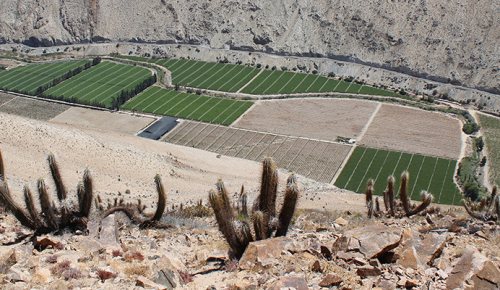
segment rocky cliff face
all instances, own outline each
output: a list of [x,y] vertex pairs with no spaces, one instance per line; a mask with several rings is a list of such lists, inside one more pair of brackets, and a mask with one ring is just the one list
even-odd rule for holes
[[234,1],[226,0],[196,1],[192,0],[182,1],[156,0],[139,1],[131,0],[110,0],[106,1],[90,0],[3,0],[0,6],[0,42],[23,42],[32,46],[95,41],[126,41],[199,44],[219,48],[258,50],[281,54],[306,55],[318,55],[390,69],[421,77],[462,85],[500,94],[500,75],[498,71],[500,60],[497,42],[500,38],[499,2],[494,0],[472,1],[463,0],[447,1],[403,1],[369,0],[363,1],[341,0],[275,0]]

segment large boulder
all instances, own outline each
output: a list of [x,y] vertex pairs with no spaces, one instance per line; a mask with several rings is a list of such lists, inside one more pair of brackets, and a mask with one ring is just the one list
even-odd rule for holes
[[360,252],[368,259],[376,258],[394,249],[400,244],[402,228],[391,227],[381,224],[372,225],[348,231],[344,234],[350,239],[349,247],[348,250],[356,250]]
[[239,262],[239,267],[244,270],[247,270],[257,268],[268,267],[277,262],[277,258],[281,256],[282,252],[286,250],[291,247],[291,240],[285,237],[278,237],[280,238],[275,238],[258,241],[250,243]]

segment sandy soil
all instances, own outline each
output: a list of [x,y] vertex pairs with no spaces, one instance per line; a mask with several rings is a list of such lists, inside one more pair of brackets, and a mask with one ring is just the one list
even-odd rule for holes
[[368,101],[347,99],[330,99],[309,98],[305,99],[296,99],[264,101],[259,102],[241,119],[233,126],[244,128],[281,134],[313,138],[323,140],[335,141],[337,136],[355,138],[361,133],[364,126],[377,106],[377,103]]
[[[154,175],[158,173],[162,175],[164,184],[169,191],[168,204],[186,202],[191,200],[206,199],[208,190],[212,188],[218,177],[222,177],[230,191],[237,192],[243,183],[252,199],[257,189],[261,166],[256,162],[223,156],[219,158],[213,153],[151,140],[119,133],[77,129],[68,125],[43,122],[0,113],[0,145],[5,161],[7,179],[15,195],[20,198],[22,185],[26,183],[33,189],[37,178],[47,178],[49,187],[53,188],[45,159],[49,151],[55,154],[61,168],[62,174],[71,196],[75,195],[76,186],[85,168],[89,168],[94,176],[96,193],[116,195],[118,191],[123,192],[130,188],[131,196],[124,195],[125,200],[134,200],[140,196],[148,203],[156,198],[153,180]],[[326,185],[314,182],[304,178],[299,178],[306,190],[300,202],[301,207],[330,210],[337,209],[363,210],[362,198]],[[286,175],[281,173],[280,181],[284,182]]]
[[7,102],[13,99],[15,97],[13,96],[12,95],[0,92],[0,106],[1,106]]
[[383,104],[375,118],[360,143],[368,146],[380,148],[404,151],[448,158],[457,159],[461,151],[461,124],[459,120],[454,118],[449,117],[441,113],[433,112],[393,105]]
[[128,134],[135,134],[139,131],[147,126],[154,121],[154,119],[140,116],[134,116],[127,114],[109,112],[76,107],[71,107],[71,108],[50,120],[51,122],[70,125],[81,128],[95,129],[105,131],[111,131]]

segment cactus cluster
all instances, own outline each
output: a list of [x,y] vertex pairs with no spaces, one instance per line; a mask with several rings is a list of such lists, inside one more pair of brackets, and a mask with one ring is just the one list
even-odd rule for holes
[[368,211],[368,217],[370,218],[373,216],[378,217],[386,215],[392,217],[400,217],[404,216],[409,217],[424,212],[432,202],[433,198],[432,194],[425,191],[421,191],[421,203],[418,205],[412,204],[408,196],[409,173],[406,171],[401,174],[401,181],[399,191],[399,196],[400,202],[398,203],[395,199],[395,179],[393,176],[389,176],[387,182],[387,186],[382,195],[385,209],[385,212],[380,209],[379,198],[377,197],[373,200],[374,189],[373,185],[374,183],[372,179],[368,180],[367,188],[365,192],[365,198]]
[[474,218],[485,221],[496,221],[500,224],[500,197],[497,193],[497,188],[498,187],[494,186],[490,196],[481,198],[479,201],[474,202],[469,199],[464,197],[463,201],[463,205],[468,214]]
[[24,200],[24,207],[17,204],[12,197],[9,187],[5,178],[5,169],[3,163],[1,152],[0,153],[0,204],[2,205],[15,216],[22,225],[33,230],[37,235],[53,232],[60,232],[66,229],[73,231],[79,230],[83,232],[87,232],[87,223],[91,208],[93,196],[92,183],[92,178],[90,172],[86,169],[83,175],[83,180],[78,186],[77,194],[78,196],[78,204],[71,203],[67,197],[67,191],[62,179],[58,165],[53,154],[49,154],[47,159],[52,177],[54,181],[58,203],[51,201],[48,190],[44,179],[37,180],[37,189],[41,211],[39,213],[35,206],[35,202],[30,188],[26,185],[23,190]]
[[96,208],[102,212],[101,217],[104,218],[116,212],[124,212],[132,222],[139,225],[140,228],[156,227],[157,228],[166,228],[170,227],[169,225],[161,222],[161,218],[166,208],[166,193],[160,176],[156,175],[154,179],[158,196],[157,208],[153,216],[149,217],[144,214],[145,206],[139,198],[137,203],[125,203],[123,199],[115,198],[113,204],[109,201],[106,210],[103,205],[101,197],[98,195],[95,200]]
[[[222,180],[218,180],[216,187],[217,190],[211,190],[209,194],[209,200],[214,212],[219,229],[224,236],[231,249],[230,254],[235,258],[240,258],[250,242],[274,237],[285,236],[287,232],[296,208],[297,203],[299,196],[299,192],[295,175],[291,174],[287,181],[283,204],[278,214],[276,207],[277,203],[278,173],[277,167],[272,158],[264,158],[263,165],[260,193],[254,203],[251,214],[248,214],[247,197],[243,187],[240,195],[239,204],[236,211],[233,208],[227,191]],[[250,225],[253,224],[253,233]]]

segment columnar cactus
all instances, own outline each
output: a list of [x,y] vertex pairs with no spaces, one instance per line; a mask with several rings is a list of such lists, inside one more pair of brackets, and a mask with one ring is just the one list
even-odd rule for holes
[[[278,215],[276,207],[278,182],[278,173],[277,168],[274,162],[271,158],[264,158],[263,165],[260,193],[254,203],[251,216],[243,214],[237,220],[227,191],[222,180],[219,180],[216,185],[216,190],[209,191],[209,200],[214,212],[219,229],[224,236],[231,249],[231,255],[239,259],[243,254],[249,243],[255,240],[259,240],[286,235],[297,205],[299,194],[296,178],[294,174],[290,175],[287,181],[283,204]],[[241,212],[246,208],[246,195],[243,191],[240,195],[243,204]],[[253,225],[254,235],[253,237],[250,226],[250,221]]]
[[490,221],[495,220],[500,223],[500,196],[497,196],[497,186],[494,186],[491,193],[489,197],[485,197],[476,202],[474,202],[467,198],[463,198],[463,205],[466,210],[468,214],[474,218],[479,219],[485,221]]

